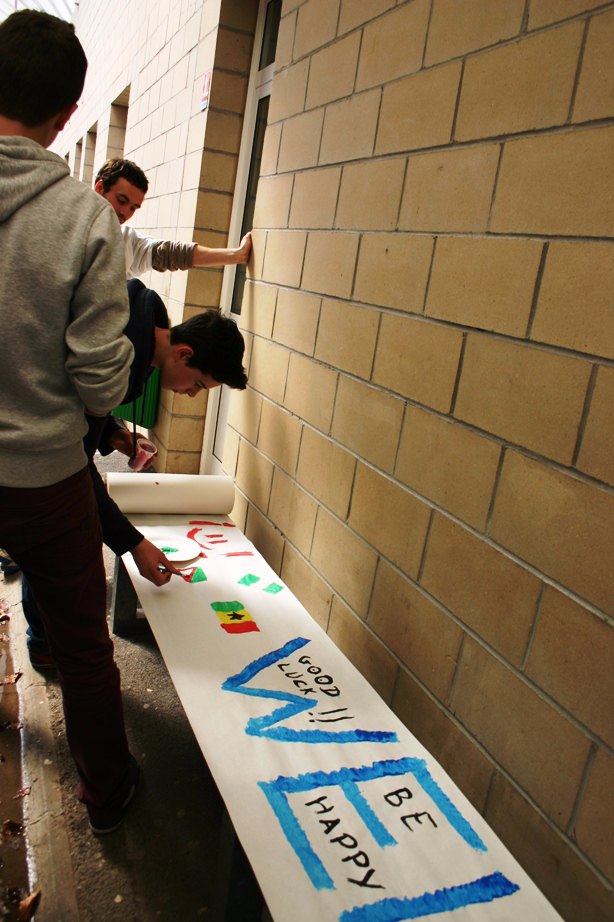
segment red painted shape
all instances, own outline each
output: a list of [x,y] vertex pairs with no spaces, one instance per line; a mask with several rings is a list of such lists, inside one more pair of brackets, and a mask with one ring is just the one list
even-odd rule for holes
[[233,557],[254,556],[253,552],[245,551],[241,552],[229,552],[223,555],[224,556]]
[[198,528],[194,528],[187,533],[187,537],[191,539],[202,548],[208,549],[206,545],[202,544],[196,537],[196,534],[202,529]]
[[220,625],[227,633],[234,634],[253,632],[259,632],[259,629],[257,625],[254,621],[247,621],[240,623],[223,623]]
[[204,520],[190,520],[188,524],[193,525],[207,525],[211,526],[220,527],[234,528],[237,526],[232,523],[221,523]]

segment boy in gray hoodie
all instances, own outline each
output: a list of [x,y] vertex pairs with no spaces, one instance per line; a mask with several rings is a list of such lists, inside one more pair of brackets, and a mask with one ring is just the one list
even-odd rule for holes
[[101,834],[117,828],[138,781],[139,767],[130,755],[125,732],[119,677],[106,622],[106,591],[99,520],[82,440],[87,428],[85,412],[102,417],[118,404],[126,390],[133,350],[123,331],[128,316],[123,251],[116,217],[111,207],[99,196],[71,177],[65,160],[46,150],[74,111],[84,83],[87,61],[71,24],[46,14],[25,10],[12,15],[0,25],[0,318],[5,335],[0,340],[0,543],[23,570],[40,609],[61,682],[68,743],[79,772],[78,796],[86,805],[92,830]]

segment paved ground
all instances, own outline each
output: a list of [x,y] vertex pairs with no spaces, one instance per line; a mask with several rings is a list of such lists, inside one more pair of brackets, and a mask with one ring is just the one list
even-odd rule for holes
[[[116,657],[122,676],[126,721],[131,748],[145,772],[143,782],[122,828],[111,836],[96,838],[88,829],[85,808],[75,800],[76,773],[66,745],[59,688],[52,672],[42,675],[31,669],[26,651],[24,622],[20,607],[20,577],[10,577],[0,583],[0,597],[10,604],[10,622],[0,626],[0,632],[9,633],[10,643],[0,643],[2,676],[23,672],[17,684],[2,685],[0,724],[16,718],[16,707],[21,707],[22,730],[8,729],[0,734],[0,804],[5,818],[17,823],[22,806],[25,836],[6,837],[0,846],[0,875],[2,900],[16,919],[15,907],[7,903],[7,888],[21,886],[26,893],[40,886],[43,895],[35,917],[38,922],[181,922],[212,919],[223,806],[147,626],[142,635],[130,640],[115,638]],[[108,575],[113,573],[113,556],[106,556]],[[19,773],[19,738],[24,751]],[[19,790],[30,788],[30,793],[15,797]],[[250,919],[239,912],[232,918]]]

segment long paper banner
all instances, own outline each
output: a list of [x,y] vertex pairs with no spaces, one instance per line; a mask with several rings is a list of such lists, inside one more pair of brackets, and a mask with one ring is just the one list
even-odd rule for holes
[[[124,560],[195,734],[258,879],[272,917],[283,922],[320,919],[344,922],[389,922],[432,917],[451,922],[549,922],[561,919],[445,772],[350,663],[233,523],[224,515],[184,513],[176,516],[132,515],[131,520],[145,534],[172,545],[190,539],[198,556],[186,564],[183,579],[173,577],[168,585],[158,589],[140,577],[129,554]],[[178,482],[178,505],[185,499],[185,481]],[[138,495],[142,476],[128,474]],[[131,502],[142,509],[143,503],[133,496]],[[109,474],[110,494],[117,494]],[[172,479],[164,485],[172,494]]]

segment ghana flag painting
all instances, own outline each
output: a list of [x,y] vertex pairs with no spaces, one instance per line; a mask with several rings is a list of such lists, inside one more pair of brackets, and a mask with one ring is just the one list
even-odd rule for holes
[[220,626],[228,633],[233,634],[237,634],[260,631],[256,623],[245,609],[240,601],[226,601],[224,602],[213,602],[211,605],[221,623]]

